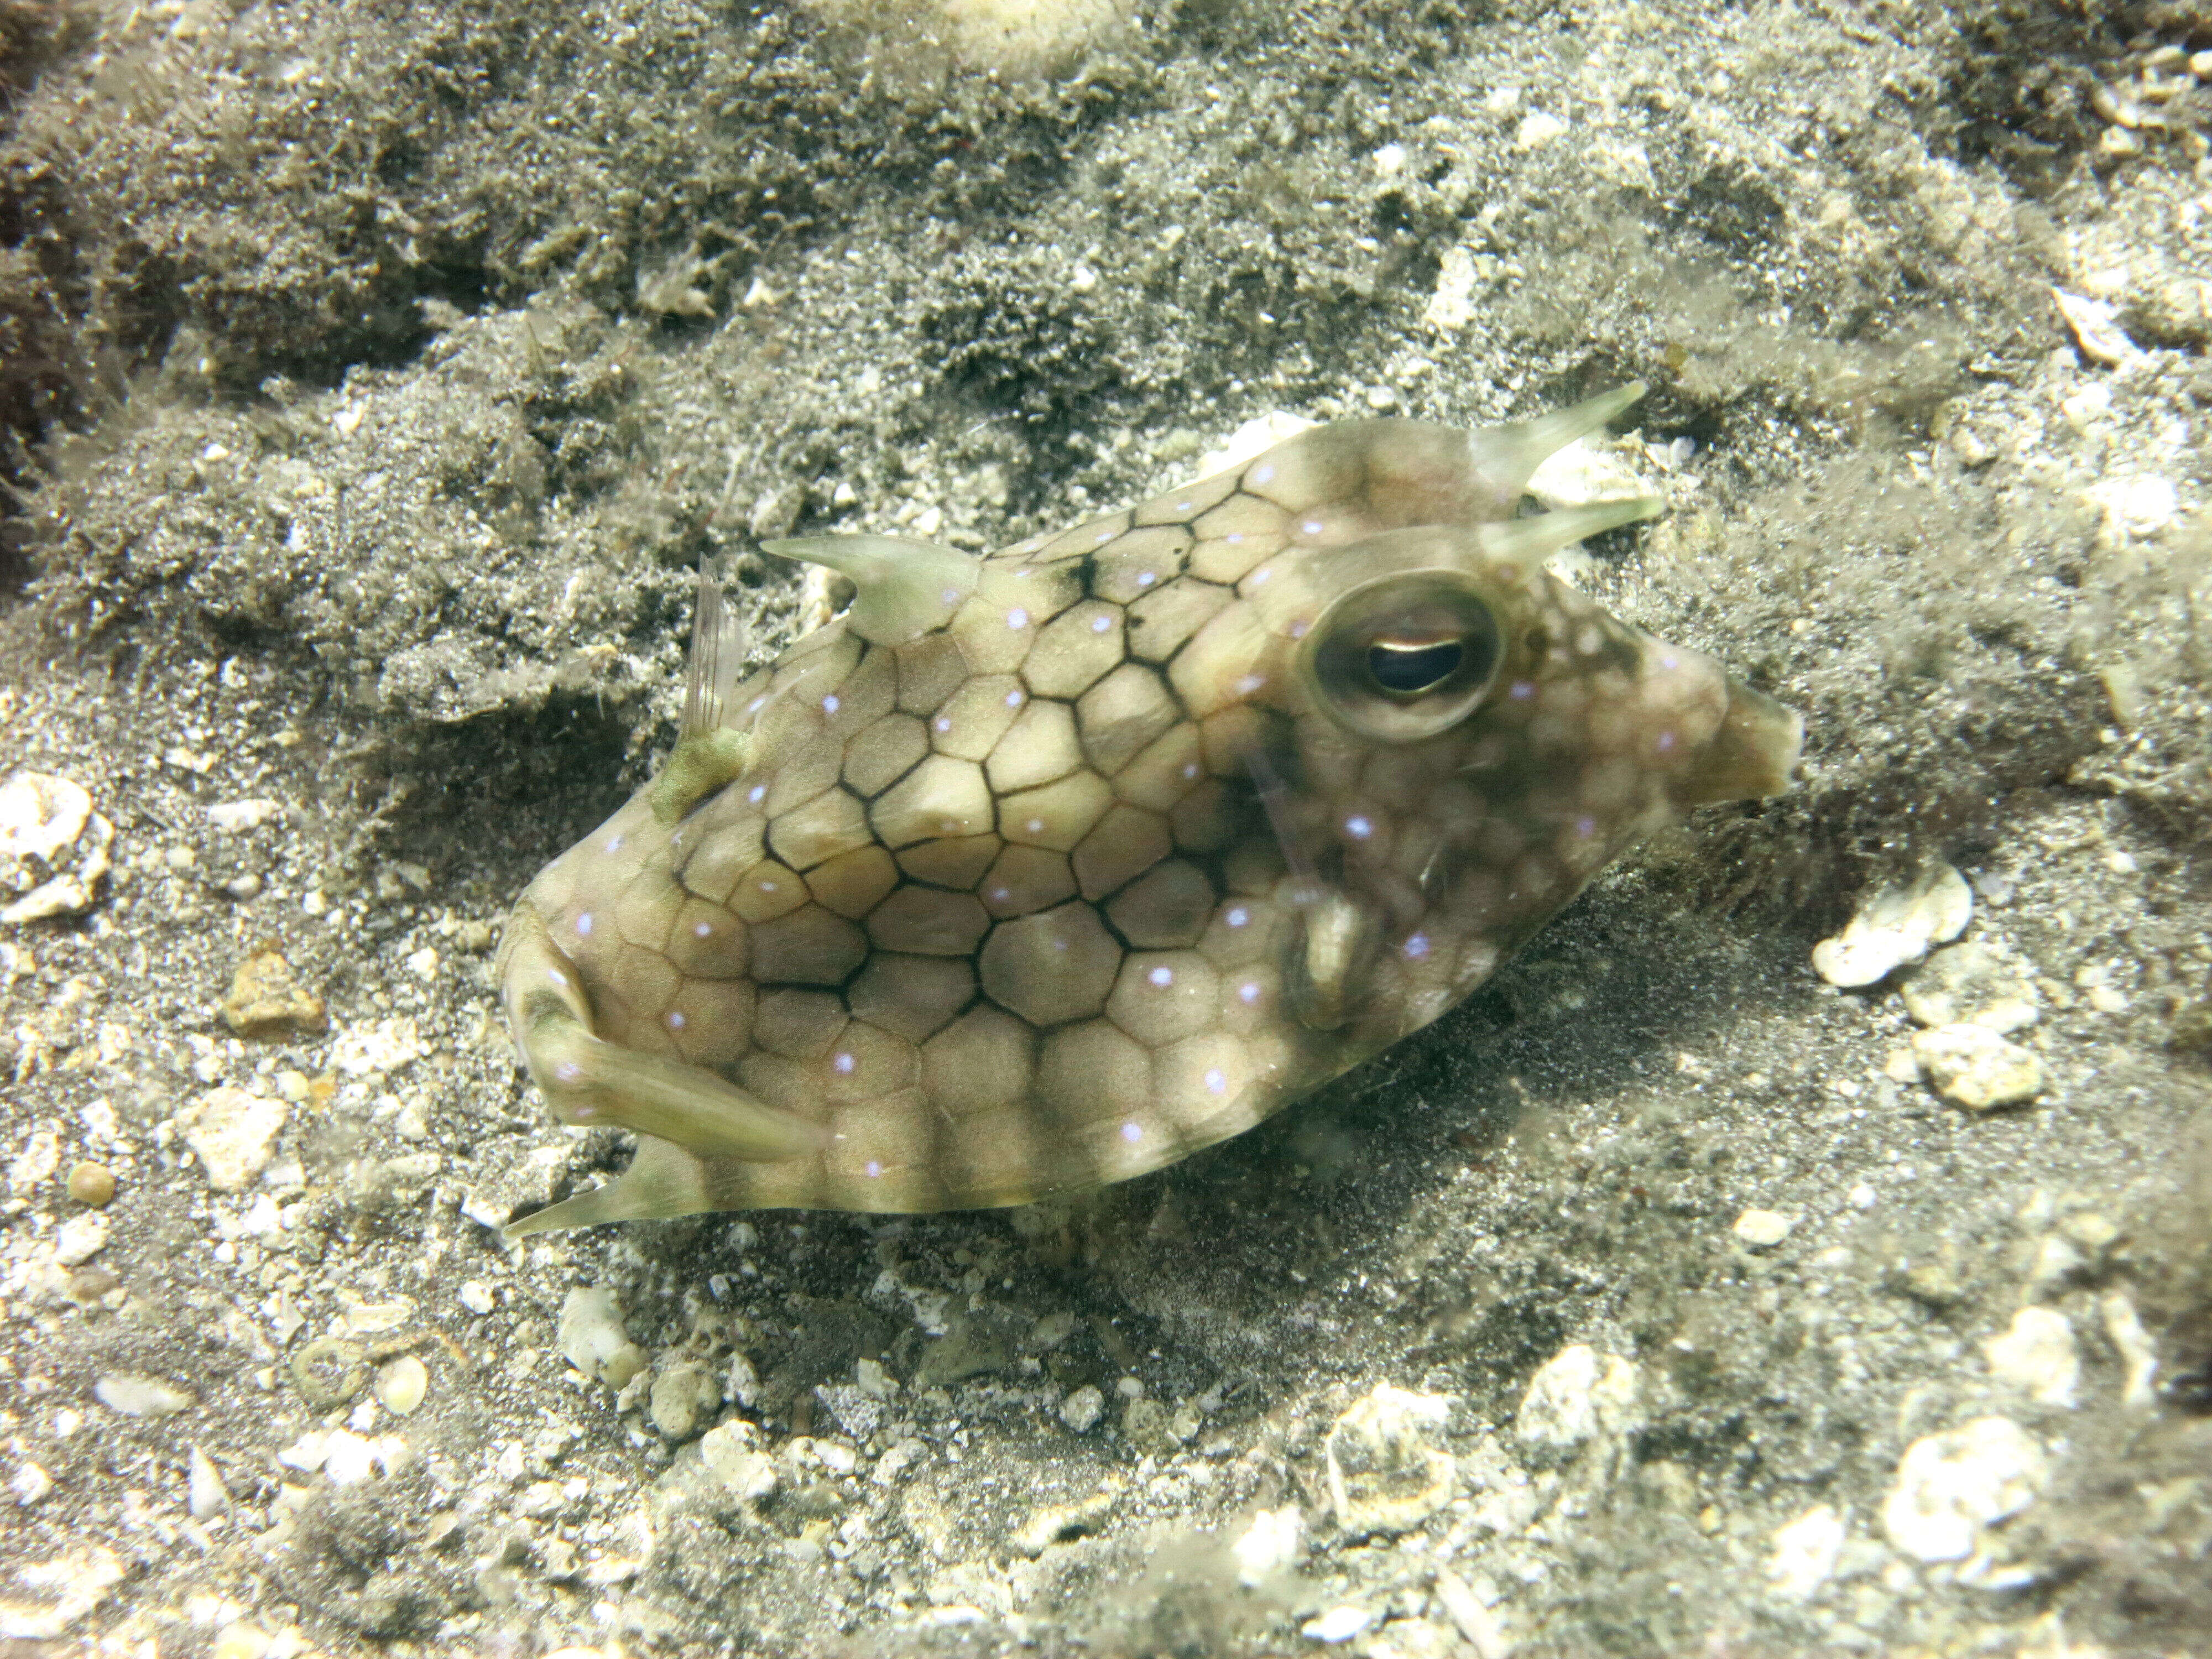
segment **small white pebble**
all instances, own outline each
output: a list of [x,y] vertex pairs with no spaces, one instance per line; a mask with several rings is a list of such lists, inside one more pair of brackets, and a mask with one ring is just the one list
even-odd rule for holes
[[400,1416],[409,1415],[420,1406],[426,1393],[428,1377],[427,1367],[414,1355],[401,1355],[387,1362],[378,1372],[374,1387],[378,1399],[387,1409]]
[[1103,1413],[1103,1395],[1095,1386],[1085,1385],[1071,1392],[1061,1402],[1058,1414],[1065,1425],[1077,1434],[1086,1433],[1097,1425]]
[[1300,1633],[1310,1639],[1331,1644],[1347,1642],[1364,1632],[1375,1623],[1376,1615],[1370,1610],[1344,1605],[1328,1609],[1300,1626]]
[[1296,1565],[1301,1551],[1304,1517],[1298,1504],[1292,1503],[1274,1510],[1261,1510],[1231,1546],[1231,1553],[1237,1564],[1239,1583],[1247,1588],[1255,1588]]
[[1919,1032],[1913,1040],[1913,1051],[1931,1085],[1942,1097],[1975,1112],[2031,1102],[2042,1093],[2046,1084],[2040,1060],[2031,1051],[1980,1025],[1956,1024]]
[[1994,1378],[2027,1393],[2037,1403],[2061,1407],[2074,1405],[2080,1376],[2080,1361],[2073,1326],[2063,1313],[2042,1306],[2020,1309],[2006,1332],[1984,1339],[1980,1345]]
[[1515,148],[1523,150],[1531,150],[1542,147],[1564,134],[1568,129],[1565,122],[1544,111],[1535,110],[1526,114],[1518,125],[1514,139]]
[[1732,1231],[1738,1240],[1751,1249],[1773,1249],[1784,1241],[1796,1225],[1796,1218],[1772,1210],[1753,1208],[1745,1211],[1735,1221]]

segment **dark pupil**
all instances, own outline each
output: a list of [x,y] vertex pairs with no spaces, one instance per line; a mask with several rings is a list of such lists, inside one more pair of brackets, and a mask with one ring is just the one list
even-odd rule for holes
[[1401,694],[1418,693],[1430,689],[1450,676],[1460,665],[1464,653],[1462,642],[1454,639],[1432,644],[1411,646],[1381,641],[1369,647],[1369,669],[1377,684],[1387,691]]

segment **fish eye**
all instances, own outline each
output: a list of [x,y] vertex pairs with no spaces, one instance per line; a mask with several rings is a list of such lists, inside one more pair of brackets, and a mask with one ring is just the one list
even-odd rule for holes
[[1486,696],[1504,654],[1503,635],[1493,608],[1473,580],[1457,570],[1430,568],[1385,575],[1346,592],[1328,607],[1307,636],[1302,663],[1307,684],[1325,711],[1352,732],[1375,741],[1402,744],[1436,736],[1463,720]]
[[1369,646],[1368,671],[1382,690],[1396,695],[1418,695],[1433,690],[1452,674],[1465,657],[1464,641],[1455,639],[1434,641],[1382,638]]

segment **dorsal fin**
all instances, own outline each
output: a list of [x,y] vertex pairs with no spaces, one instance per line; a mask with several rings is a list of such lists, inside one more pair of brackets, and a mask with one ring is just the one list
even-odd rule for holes
[[713,567],[702,553],[699,565],[682,734],[687,736],[713,732],[720,727],[750,647],[750,631],[742,619],[728,610]]

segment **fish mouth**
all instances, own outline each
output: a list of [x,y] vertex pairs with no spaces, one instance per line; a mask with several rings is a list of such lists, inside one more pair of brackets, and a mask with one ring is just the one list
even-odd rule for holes
[[1761,799],[1787,793],[1795,787],[1794,773],[1802,757],[1804,725],[1801,713],[1730,678],[1727,683],[1728,702],[1719,726],[1694,762],[1676,779],[1675,798],[1685,807],[1740,799]]

